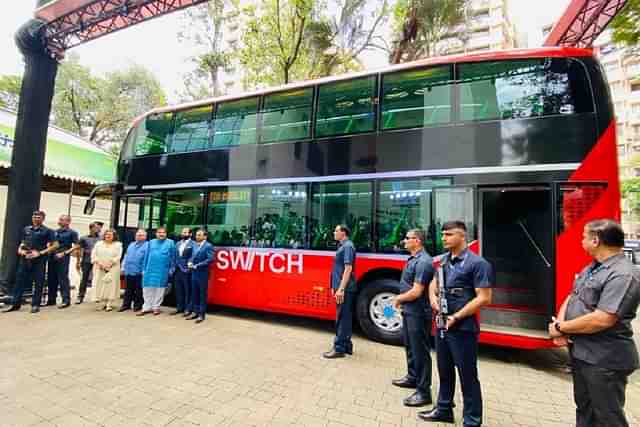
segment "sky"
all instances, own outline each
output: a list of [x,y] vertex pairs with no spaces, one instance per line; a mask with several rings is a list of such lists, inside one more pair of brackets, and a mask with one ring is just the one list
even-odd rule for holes
[[[176,94],[181,88],[182,75],[190,70],[188,57],[195,53],[195,48],[179,43],[177,35],[183,25],[181,11],[143,23],[72,49],[80,56],[80,62],[97,74],[102,74],[127,67],[132,64],[140,64],[149,69],[158,77],[171,102],[176,100]],[[541,28],[548,23],[555,22],[569,4],[570,0],[509,0],[509,14],[518,32],[524,34],[530,47],[540,46],[542,42]],[[32,15],[36,0],[21,0],[8,2],[3,7],[0,17],[0,75],[21,73],[23,60],[13,40],[13,36],[18,27],[28,20]],[[382,53],[365,55],[365,63],[371,67],[380,66],[383,62]]]

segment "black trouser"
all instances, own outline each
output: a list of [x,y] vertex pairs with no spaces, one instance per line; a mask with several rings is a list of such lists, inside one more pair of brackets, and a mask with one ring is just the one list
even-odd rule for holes
[[143,304],[142,279],[142,275],[125,275],[125,282],[126,286],[122,306],[124,308],[131,308],[132,302],[134,310],[138,310],[142,309]]
[[627,427],[628,423],[625,417],[624,409],[625,401],[625,391],[630,371],[626,370],[622,371],[608,369],[589,364],[576,359],[572,359],[572,371],[574,386],[574,398],[576,405],[576,427]]
[[430,395],[432,372],[432,365],[428,339],[428,331],[431,325],[431,319],[423,315],[410,313],[403,313],[403,334],[407,363],[408,376],[410,380],[416,382],[416,391],[424,396]]
[[31,290],[32,285],[35,285],[32,300],[32,307],[38,307],[41,302],[43,286],[45,278],[45,271],[46,259],[42,258],[33,260],[27,260],[21,256],[16,278],[16,283],[12,295],[12,303],[14,306],[21,307],[23,296],[25,289]]
[[353,350],[352,337],[353,313],[353,306],[355,298],[355,292],[345,291],[343,304],[337,304],[336,329],[336,336],[334,340],[334,352],[352,354]]
[[82,275],[79,287],[78,299],[84,299],[86,295],[86,291],[88,287],[91,287],[92,272],[93,266],[91,263],[83,262],[81,264],[81,271]]
[[444,333],[444,339],[436,333],[436,341],[437,363],[440,380],[440,386],[437,405],[438,409],[446,413],[452,413],[456,379],[454,374],[457,367],[460,378],[463,400],[463,426],[480,426],[482,422],[482,403],[481,388],[478,376],[477,363],[478,341],[478,334],[473,332],[451,330]]
[[70,256],[67,255],[60,259],[56,258],[55,255],[50,257],[48,265],[49,270],[48,275],[48,304],[53,306],[56,302],[58,288],[59,286],[62,299],[62,304],[70,304],[70,289],[69,272]]
[[192,303],[192,275],[190,271],[184,272],[180,268],[176,268],[174,279],[176,302],[176,308],[178,312],[187,312],[196,311]]

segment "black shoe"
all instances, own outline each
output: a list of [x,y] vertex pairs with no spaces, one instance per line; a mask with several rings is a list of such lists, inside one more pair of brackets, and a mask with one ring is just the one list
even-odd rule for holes
[[142,307],[134,307],[133,311],[136,312],[138,312],[142,310]]
[[417,385],[415,381],[415,380],[410,379],[410,377],[406,376],[405,377],[398,379],[396,379],[392,380],[392,384],[395,386],[403,388],[410,388],[415,389]]
[[417,416],[421,420],[429,422],[435,422],[454,423],[454,418],[453,413],[449,412],[449,413],[443,411],[437,408],[428,411],[424,411],[418,412]]
[[345,353],[341,352],[336,352],[335,350],[331,350],[331,351],[323,353],[323,357],[327,359],[343,358],[347,355]]
[[198,315],[194,313],[195,314],[190,315],[190,316],[185,318],[185,320],[194,320],[198,318],[199,317]]
[[46,302],[48,303],[43,303],[39,305],[41,307],[54,306],[57,304],[54,302]]
[[183,317],[188,317],[192,315],[192,312],[188,311],[183,313]]
[[31,314],[35,314],[40,312],[40,310],[39,306],[32,306],[31,310]]
[[430,395],[426,395],[416,392],[403,400],[403,405],[411,407],[416,407],[428,405],[432,404],[432,399]]
[[122,307],[117,310],[119,312],[123,312],[129,310],[129,308],[127,307]]
[[78,298],[75,303],[76,304],[82,304],[83,302],[83,298]]
[[183,313],[183,311],[177,310],[175,311],[170,313],[170,315],[176,315],[182,313]]
[[70,303],[64,303],[58,306],[59,309],[64,309],[70,307]]
[[196,324],[202,323],[205,320],[204,317],[198,317],[195,321]]
[[16,311],[19,311],[21,307],[18,305],[12,305],[12,306],[5,310],[2,311],[5,313]]

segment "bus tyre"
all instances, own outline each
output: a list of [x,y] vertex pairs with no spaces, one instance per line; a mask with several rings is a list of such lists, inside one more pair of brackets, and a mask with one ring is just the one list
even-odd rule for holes
[[390,279],[379,279],[365,285],[358,295],[356,306],[356,312],[359,324],[364,332],[370,339],[387,344],[398,345],[402,344],[403,340],[402,335],[402,320],[401,313],[393,308],[392,303],[393,298],[400,293],[400,285],[396,280]]

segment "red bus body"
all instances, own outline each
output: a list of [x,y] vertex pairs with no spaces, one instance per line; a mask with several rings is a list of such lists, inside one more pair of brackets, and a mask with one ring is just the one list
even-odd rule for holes
[[[395,66],[378,73],[367,72],[324,79],[242,95],[218,98],[180,106],[157,109],[137,119],[124,147],[118,171],[120,187],[113,209],[121,213],[114,223],[128,240],[137,226],[151,229],[168,222],[171,234],[178,235],[181,225],[202,226],[214,231],[215,258],[210,268],[209,303],[272,312],[334,320],[336,312],[328,282],[335,252],[316,246],[320,207],[325,184],[349,182],[369,183],[371,215],[361,220],[369,237],[366,249],[358,251],[355,273],[361,295],[372,283],[382,289],[376,296],[359,297],[356,310],[361,318],[367,314],[393,317],[386,306],[378,306],[398,279],[407,256],[382,244],[392,225],[405,220],[397,213],[417,200],[428,200],[425,227],[430,231],[430,252],[437,251],[439,221],[457,216],[455,188],[468,188],[471,193],[472,250],[488,258],[497,270],[493,304],[480,312],[481,343],[527,349],[552,347],[544,326],[569,294],[575,276],[590,260],[581,247],[583,224],[596,218],[620,219],[620,198],[614,116],[608,89],[600,68],[589,49],[547,48],[438,58]],[[161,153],[138,154],[139,128],[146,128],[143,143],[148,145],[151,118],[161,117],[177,135],[182,112],[211,107],[213,118],[220,106],[241,99],[257,99],[261,109],[255,132],[261,137],[267,96],[313,87],[314,111],[309,127],[320,122],[316,112],[320,90],[327,85],[377,76],[375,91],[381,91],[388,75],[427,68],[451,66],[451,122],[386,132],[385,127],[405,110],[397,109],[383,117],[386,99],[383,92],[376,98],[374,131],[329,138],[310,137],[303,141],[234,146],[190,152],[175,152],[161,141]],[[503,109],[498,119],[465,121],[465,114],[485,114],[481,108],[459,101],[467,92],[479,97],[473,78],[462,77],[468,64],[495,64],[499,61],[513,62],[544,58],[552,92],[562,85],[571,88],[572,103],[551,114],[523,111],[521,105],[510,106],[521,115]],[[304,198],[304,237],[292,247],[258,247],[263,226],[278,216],[258,215],[261,201],[281,185],[297,185],[295,195]],[[398,191],[404,181],[432,179],[418,190]],[[223,227],[245,214],[250,220],[248,227],[229,230]],[[242,245],[218,243],[234,234],[245,235]],[[398,342],[397,327],[389,337],[372,336],[379,341]],[[536,99],[543,110],[560,107]],[[188,190],[195,203],[177,196]],[[187,220],[180,216],[190,208],[194,218]],[[231,201],[245,203],[236,213]],[[401,141],[407,148],[387,148]],[[397,202],[400,196],[411,202]],[[507,73],[505,79],[518,79]],[[332,169],[332,162],[342,165]]]

